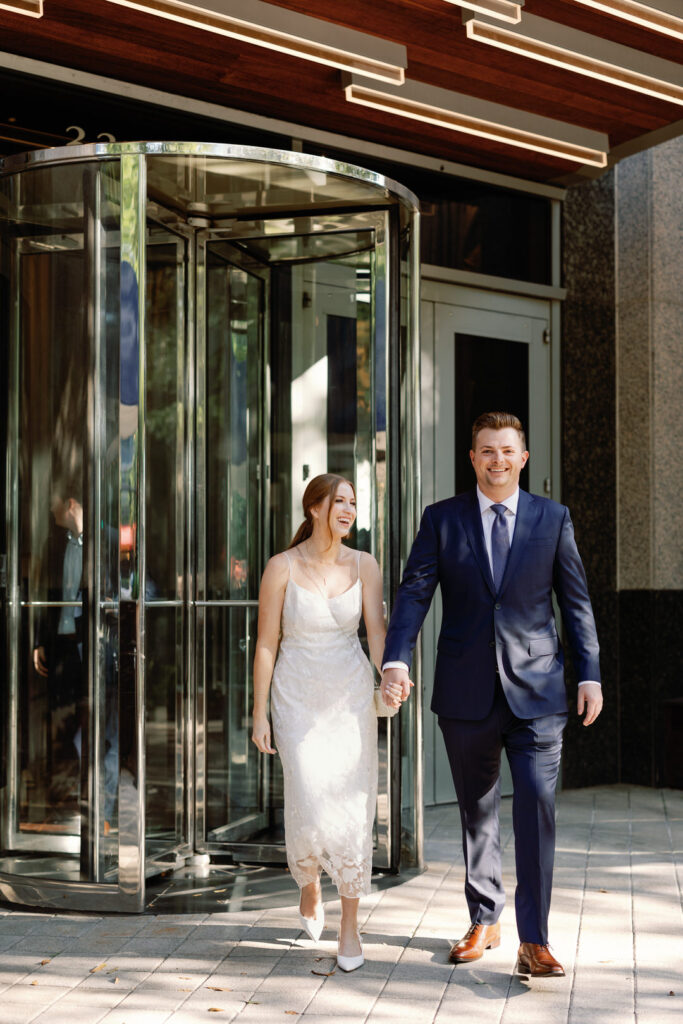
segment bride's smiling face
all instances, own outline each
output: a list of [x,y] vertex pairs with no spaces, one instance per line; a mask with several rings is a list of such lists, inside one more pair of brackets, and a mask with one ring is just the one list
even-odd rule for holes
[[342,482],[332,497],[327,496],[313,512],[317,522],[322,526],[326,521],[333,539],[341,539],[347,537],[356,519],[356,498],[352,487],[348,483]]

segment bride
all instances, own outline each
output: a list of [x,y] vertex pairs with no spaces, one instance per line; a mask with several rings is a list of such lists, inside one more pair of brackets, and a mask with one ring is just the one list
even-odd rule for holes
[[[354,484],[335,474],[322,474],[310,480],[303,497],[304,520],[287,550],[269,559],[262,580],[259,598],[259,622],[254,667],[253,741],[263,753],[274,754],[267,708],[270,685],[274,738],[283,765],[286,849],[289,868],[300,889],[300,918],[303,929],[316,941],[325,925],[320,885],[321,869],[328,873],[340,893],[342,910],[338,944],[338,966],[348,972],[364,964],[357,919],[359,897],[370,892],[373,824],[377,790],[377,732],[372,669],[360,645],[357,633],[361,612],[364,618],[372,661],[381,669],[385,630],[382,600],[382,579],[376,560],[368,553],[354,551],[343,544],[357,516]],[[399,705],[399,687],[393,701]]]

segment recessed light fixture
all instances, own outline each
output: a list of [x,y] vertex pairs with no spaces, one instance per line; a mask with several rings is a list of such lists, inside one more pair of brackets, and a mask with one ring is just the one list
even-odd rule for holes
[[524,0],[512,1],[514,0],[445,0],[445,2],[502,20],[511,23],[518,23],[521,18],[521,8],[524,4]]
[[15,13],[23,14],[32,17],[39,18],[43,16],[43,0],[0,0],[0,9],[9,11]]
[[607,166],[608,138],[605,134],[498,104],[413,81],[407,81],[403,88],[385,87],[381,88],[355,75],[344,75],[345,96],[348,101],[398,116],[491,140],[508,145],[547,154],[560,159],[602,167]]
[[393,84],[404,82],[407,54],[405,46],[256,0],[200,0],[196,4],[177,0],[107,0],[122,6],[304,59],[349,71]]
[[683,40],[683,19],[680,0],[659,0],[655,3],[641,2],[634,0],[574,0],[576,2],[652,30]]
[[683,105],[683,66],[542,18],[526,15],[519,26],[510,27],[482,19],[469,12],[462,14],[468,37],[483,43],[580,74],[666,101]]

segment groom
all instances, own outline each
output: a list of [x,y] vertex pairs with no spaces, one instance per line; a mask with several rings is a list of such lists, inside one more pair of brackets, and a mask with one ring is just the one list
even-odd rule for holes
[[567,712],[563,654],[551,599],[555,591],[579,679],[578,714],[585,712],[584,726],[594,722],[602,708],[597,635],[585,577],[567,507],[518,489],[520,473],[529,456],[521,423],[513,414],[492,412],[480,416],[473,425],[470,456],[477,480],[476,489],[426,507],[397,595],[384,650],[382,690],[386,704],[409,697],[408,670],[415,642],[437,586],[441,587],[443,610],[431,706],[442,730],[459,804],[466,872],[465,891],[472,925],[450,953],[452,963],[472,962],[500,943],[499,918],[504,905],[499,834],[500,760],[503,748],[507,753],[513,781],[513,815],[517,884],[515,903],[519,938],[518,969],[533,976],[564,975],[562,966],[549,951],[547,927],[555,845],[555,791]]

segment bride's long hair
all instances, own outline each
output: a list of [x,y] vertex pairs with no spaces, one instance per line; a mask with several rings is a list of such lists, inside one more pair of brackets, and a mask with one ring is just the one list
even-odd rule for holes
[[311,510],[320,504],[328,497],[330,498],[330,515],[337,491],[342,484],[349,484],[356,498],[355,486],[352,481],[340,475],[331,473],[327,473],[318,475],[311,479],[305,490],[302,501],[304,516],[304,520],[299,527],[287,548],[292,548],[300,544],[311,536],[313,532],[313,519]]

